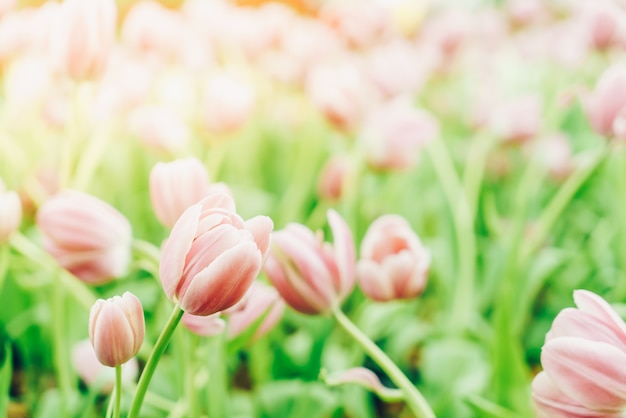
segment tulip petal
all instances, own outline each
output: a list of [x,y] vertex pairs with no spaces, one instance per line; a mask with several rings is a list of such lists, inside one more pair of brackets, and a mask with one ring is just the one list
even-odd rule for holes
[[258,247],[261,252],[264,260],[265,259],[269,250],[271,239],[271,232],[274,226],[272,220],[266,216],[257,216],[245,222],[246,229],[251,232]]
[[186,257],[192,245],[196,233],[199,217],[202,209],[200,205],[196,204],[188,208],[180,217],[172,229],[169,237],[163,247],[162,255],[159,270],[160,276],[164,291],[170,300],[177,301],[176,291],[182,276]]
[[132,329],[122,309],[115,304],[106,304],[95,322],[92,341],[97,358],[103,364],[110,367],[114,367],[124,363],[133,357],[134,337]]
[[587,290],[574,290],[574,301],[580,310],[596,317],[601,321],[608,325],[613,329],[620,340],[626,345],[626,325],[624,322],[611,306],[601,297]]

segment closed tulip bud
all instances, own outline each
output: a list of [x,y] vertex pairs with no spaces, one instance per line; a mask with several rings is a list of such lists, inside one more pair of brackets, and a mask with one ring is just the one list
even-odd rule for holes
[[546,342],[542,348],[541,361],[544,371],[538,375],[533,383],[533,397],[537,410],[544,416],[576,417],[578,416],[619,417],[626,411],[626,370],[615,366],[626,362],[626,325],[619,316],[603,298],[589,291],[578,290],[573,293],[577,309],[567,307],[557,315],[546,337]]
[[357,275],[359,284],[365,295],[376,301],[386,301],[412,298],[421,294],[426,284],[431,257],[407,221],[399,215],[383,215],[371,224],[363,239],[361,246],[361,257],[357,266]]
[[75,79],[95,78],[103,72],[115,42],[117,13],[115,0],[64,0],[61,7],[55,29],[52,31],[51,44],[51,52],[53,60],[61,71]]
[[192,332],[200,336],[208,337],[218,335],[222,333],[226,327],[225,321],[221,318],[221,314],[219,312],[214,314],[206,316],[202,316],[192,315],[188,313],[184,313],[181,319],[181,323]]
[[228,332],[229,337],[233,338],[240,334],[260,319],[263,318],[261,322],[255,330],[252,338],[257,339],[269,332],[279,321],[284,311],[285,304],[275,289],[261,282],[257,281],[251,286],[246,295],[240,302],[231,309],[229,313]]
[[61,266],[85,282],[92,284],[100,284],[125,273],[130,260],[130,249],[132,238],[130,223],[121,213],[107,203],[93,196],[77,191],[66,190],[52,197],[42,205],[37,214],[37,224],[42,232],[44,248],[54,257]]
[[614,134],[615,121],[626,104],[626,66],[620,65],[614,65],[606,70],[601,76],[594,89],[589,95],[585,103],[587,115],[593,128],[599,133],[609,137]]
[[[98,360],[91,342],[87,339],[74,345],[72,352],[72,364],[77,373],[86,385],[99,387],[101,393],[107,393],[111,392],[114,386],[115,378],[115,373],[113,369],[105,366]],[[132,358],[122,366],[122,381],[130,383],[135,380],[138,374],[138,364],[135,358]]]
[[234,203],[229,195],[214,193],[190,207],[180,216],[163,248],[160,269],[161,280],[165,292],[169,299],[179,304],[182,310],[193,315],[207,316],[222,311],[236,304],[244,295],[260,271],[264,256],[268,249],[273,222],[267,217],[256,217],[245,223],[234,210]]
[[345,222],[337,212],[330,210],[327,215],[334,238],[334,244],[324,242],[320,234],[316,234],[303,225],[292,223],[273,235],[274,246],[263,269],[282,297],[293,309],[306,314],[326,314],[338,307],[344,299],[353,289],[355,281],[354,271],[355,255],[353,238],[350,230]]
[[137,354],[143,342],[145,333],[145,323],[142,305],[138,298],[128,291],[121,296],[116,296],[106,300],[100,299],[91,307],[89,322],[89,335],[97,358],[104,366],[115,367],[124,364]]
[[10,238],[18,229],[20,225],[22,217],[22,208],[21,201],[17,192],[13,191],[7,191],[1,179],[0,180],[0,243],[7,242]]
[[[212,192],[217,191],[229,193],[227,185],[209,185],[209,177],[207,171],[200,161],[195,158],[185,158],[166,163],[157,163],[152,169],[150,175],[150,191],[153,208],[158,219],[165,226],[170,228],[174,225],[181,214],[190,206],[198,202]],[[229,209],[234,210],[234,206]]]

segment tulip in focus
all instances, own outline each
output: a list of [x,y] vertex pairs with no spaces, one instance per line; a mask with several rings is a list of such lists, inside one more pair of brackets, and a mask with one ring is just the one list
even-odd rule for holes
[[64,0],[61,6],[56,24],[51,33],[50,46],[53,61],[62,72],[75,79],[82,79],[98,77],[104,70],[115,42],[116,34],[117,8],[115,0]]
[[306,314],[324,314],[336,309],[353,289],[355,281],[354,269],[355,263],[355,252],[352,234],[346,223],[337,212],[330,210],[327,215],[334,240],[334,245],[323,241],[321,234],[316,234],[303,225],[294,223],[288,224],[283,230],[276,232],[273,236],[274,245],[264,267],[265,272],[282,297],[293,309]]
[[22,205],[18,193],[14,191],[7,191],[2,180],[0,178],[0,244],[7,242],[10,238],[19,228],[22,218]]
[[120,296],[116,296],[106,300],[100,299],[91,307],[89,322],[89,335],[97,358],[104,366],[117,367],[127,362],[137,354],[143,342],[145,333],[145,323],[143,309],[140,300],[129,291]]
[[593,128],[600,134],[610,137],[614,135],[615,120],[626,106],[626,66],[617,64],[608,68],[601,76],[594,89],[589,95],[585,103],[587,115]]
[[162,224],[169,228],[173,227],[180,215],[190,206],[198,202],[212,192],[221,192],[225,194],[230,194],[228,187],[221,183],[209,185],[209,177],[205,168],[198,159],[191,157],[164,163],[157,163],[152,169],[150,175],[150,192],[153,208],[157,217]]
[[220,312],[206,316],[202,316],[192,315],[188,313],[184,313],[181,319],[181,323],[194,334],[205,337],[209,337],[221,334],[227,326],[225,322],[221,317]]
[[42,232],[44,248],[54,257],[61,266],[85,282],[92,284],[100,284],[124,274],[130,261],[130,249],[132,238],[130,223],[121,213],[107,203],[93,196],[77,191],[65,190],[47,200],[40,208],[37,215],[37,224]]
[[439,133],[439,125],[437,120],[426,111],[413,108],[408,101],[400,99],[385,104],[370,113],[360,133],[360,140],[364,146],[368,162],[373,168],[381,170],[399,170],[410,169],[415,165],[419,156],[419,150],[429,142],[435,139]]
[[554,320],[542,349],[541,362],[544,370],[535,377],[532,387],[534,404],[541,417],[621,417],[626,410],[626,371],[622,366],[626,361],[626,325],[619,316],[603,298],[591,292],[583,290],[576,290],[573,297],[578,308],[567,308],[561,311]]
[[181,309],[192,315],[207,316],[224,310],[236,304],[245,294],[260,271],[265,254],[268,250],[273,223],[269,217],[258,216],[244,222],[235,211],[235,204],[230,195],[219,193],[212,193],[197,204],[192,205],[180,216],[163,248],[160,269],[161,280],[165,292],[169,299],[179,304]]
[[[91,342],[87,339],[75,344],[72,350],[72,364],[77,373],[87,386],[98,385],[101,393],[110,393],[114,387],[115,377],[114,369],[105,366],[98,360]],[[138,374],[138,364],[136,358],[132,358],[122,365],[122,381],[130,383],[134,381]]]
[[361,258],[357,265],[357,275],[360,286],[366,296],[377,301],[386,301],[412,298],[421,294],[426,284],[431,257],[427,249],[423,247],[422,243],[409,224],[404,218],[398,215],[383,215],[373,222],[365,234],[361,246]]
[[229,311],[228,332],[229,337],[233,338],[242,333],[259,319],[263,318],[261,322],[254,332],[252,339],[255,340],[261,337],[271,330],[278,322],[282,316],[284,310],[285,304],[276,290],[272,287],[267,285],[262,282],[256,281],[252,285],[243,299]]

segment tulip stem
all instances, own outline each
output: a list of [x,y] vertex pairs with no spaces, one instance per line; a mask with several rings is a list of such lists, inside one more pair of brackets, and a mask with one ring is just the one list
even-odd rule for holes
[[64,289],[60,281],[60,277],[61,271],[57,276],[57,281],[52,282],[53,289],[52,290],[53,328],[54,354],[57,382],[61,395],[61,415],[65,416],[67,412],[67,404],[72,390],[71,379],[69,373],[69,362],[66,356],[68,351],[66,346],[65,311]]
[[334,317],[347,333],[356,340],[370,357],[373,360],[378,364],[399,389],[403,392],[405,402],[415,417],[426,418],[436,418],[434,413],[423,396],[408,378],[380,347],[379,347],[356,326],[341,310],[337,308],[333,312]]
[[121,365],[115,366],[115,395],[114,418],[120,418],[121,397],[122,387],[122,369]]
[[139,417],[139,413],[151,379],[155,371],[159,361],[167,346],[184,312],[177,303],[174,308],[166,324],[158,338],[156,343],[142,373],[138,383],[136,392],[129,411],[128,418],[135,418]]

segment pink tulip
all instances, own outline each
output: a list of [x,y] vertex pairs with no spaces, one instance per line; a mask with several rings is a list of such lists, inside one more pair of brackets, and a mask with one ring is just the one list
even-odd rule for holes
[[138,298],[128,291],[121,296],[116,296],[106,300],[100,299],[91,307],[89,322],[89,335],[97,358],[104,366],[115,367],[124,364],[137,354],[143,342],[145,333],[145,323],[142,305]]
[[202,316],[192,315],[188,313],[184,313],[181,319],[181,323],[188,329],[195,334],[205,337],[209,337],[221,334],[226,327],[226,323],[221,317],[220,312],[206,316]]
[[203,119],[207,128],[211,131],[217,133],[224,133],[234,131],[243,126],[250,117],[254,107],[255,101],[255,93],[252,87],[247,83],[238,77],[224,72],[213,76],[210,80],[205,91],[202,113]]
[[327,313],[338,307],[344,299],[353,289],[355,281],[354,269],[355,261],[354,243],[350,229],[338,213],[330,209],[328,213],[329,223],[335,240],[334,245],[323,242],[320,234],[316,234],[301,224],[291,223],[282,230],[275,233],[273,237],[274,246],[265,265],[265,272],[282,297],[293,309],[306,314],[322,314]]
[[56,25],[51,34],[51,52],[53,60],[62,72],[75,79],[93,78],[98,76],[103,72],[115,42],[117,13],[116,4],[114,0],[63,0]]
[[130,222],[114,208],[96,197],[77,191],[66,190],[59,193],[45,202],[39,210],[37,216],[37,223],[43,234],[43,246],[57,261],[60,265],[85,282],[92,284],[100,284],[124,274],[130,260],[130,247],[132,239]]
[[344,155],[338,155],[330,158],[323,167],[318,180],[318,192],[322,198],[330,200],[337,200],[341,198],[344,192],[344,183],[350,169],[350,161],[348,157]]
[[[82,380],[89,386],[98,386],[103,394],[111,392],[114,386],[115,380],[115,374],[112,368],[104,366],[97,358],[92,343],[88,339],[75,344],[72,350],[72,365]],[[122,381],[128,383],[133,382],[136,378],[138,374],[138,363],[135,358],[131,358],[130,360],[122,365]]]
[[14,233],[19,229],[22,218],[22,206],[20,198],[17,192],[13,191],[7,191],[2,180],[0,178],[0,245],[5,242],[7,242]]
[[366,232],[361,245],[361,258],[357,266],[357,275],[359,284],[365,295],[377,301],[386,301],[413,298],[421,294],[426,284],[428,271],[430,266],[430,253],[423,246],[420,240],[406,220],[398,215],[383,215],[373,222]]
[[412,168],[416,163],[419,156],[419,150],[439,135],[439,122],[427,111],[414,108],[408,101],[401,99],[383,104],[371,112],[368,116],[361,130],[359,137],[364,146],[368,162],[372,167],[382,170],[402,170]]
[[234,202],[228,194],[213,193],[185,210],[173,227],[172,231],[163,248],[160,269],[161,280],[165,292],[169,299],[179,304],[182,310],[193,315],[207,316],[222,311],[232,306],[242,298],[260,271],[263,259],[268,250],[273,223],[269,217],[259,216],[244,222],[234,210]]
[[129,118],[129,125],[130,129],[146,147],[153,150],[172,154],[185,149],[190,141],[191,136],[188,127],[181,117],[174,111],[163,106],[143,106],[132,112]]
[[593,128],[599,133],[608,137],[614,134],[614,126],[615,120],[626,105],[626,65],[615,64],[603,72],[594,89],[587,98],[586,103],[586,107],[587,115]]
[[252,285],[243,299],[229,310],[228,333],[229,337],[233,338],[242,333],[257,321],[262,318],[251,339],[255,340],[261,337],[271,330],[278,322],[281,318],[284,310],[285,304],[275,289],[261,282],[255,281]]
[[158,219],[165,226],[170,228],[174,225],[181,214],[190,206],[198,202],[210,192],[209,179],[208,173],[203,165],[198,159],[192,157],[165,163],[157,163],[150,172],[150,192],[153,208]]
[[568,176],[575,167],[573,162],[572,149],[569,138],[564,133],[556,133],[541,139],[534,144],[534,153],[540,164],[544,166],[555,180],[562,180]]
[[530,139],[539,133],[542,125],[542,102],[538,96],[529,94],[517,97],[501,103],[494,111],[491,118],[491,125],[496,134],[503,140],[512,143],[520,143]]
[[[619,316],[603,298],[589,291],[578,290],[573,293],[578,309],[566,308],[557,315],[548,334],[542,350],[541,359],[544,372],[537,376],[533,385],[533,396],[537,409],[547,416],[597,416],[605,417],[620,416],[626,409],[626,370],[617,366],[626,362],[626,325]],[[551,411],[557,411],[557,414],[549,415]]]
[[324,6],[320,12],[321,19],[334,29],[346,40],[348,44],[356,48],[366,48],[381,38],[390,23],[389,17],[381,6],[373,2],[366,2],[353,4],[333,2],[329,2]]

